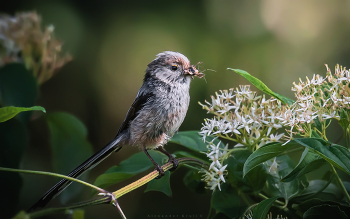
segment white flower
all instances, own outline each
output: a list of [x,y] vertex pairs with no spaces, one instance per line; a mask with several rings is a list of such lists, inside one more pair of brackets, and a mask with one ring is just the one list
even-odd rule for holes
[[223,109],[217,111],[218,113],[223,114],[231,110],[231,109],[235,109],[238,107],[234,106],[230,106],[230,104],[226,103],[227,104],[223,104],[222,107]]
[[209,168],[209,170],[213,168],[214,166],[215,165],[220,168],[222,166],[219,161],[219,153],[215,153],[214,155],[208,156],[213,162],[211,164]]
[[344,76],[340,78],[337,79],[340,81],[346,81],[350,82],[350,74],[348,70],[344,71],[343,70],[341,76]]
[[213,133],[214,135],[219,133],[223,133],[227,130],[225,129],[229,129],[230,127],[230,123],[226,120],[226,116],[225,118],[218,121],[217,120],[216,126],[218,130]]
[[207,184],[212,187],[210,189],[214,191],[216,188],[217,186],[221,192],[220,182],[221,183],[220,179],[215,178]]
[[275,156],[274,160],[271,165],[269,169],[269,172],[273,174],[277,174],[278,169],[278,165],[279,165],[276,160],[276,158]]
[[249,124],[253,123],[254,122],[253,120],[248,118],[247,116],[246,120],[243,116],[240,116],[237,112],[236,115],[238,120],[241,124],[237,129],[245,128],[248,133],[250,133],[250,129]]
[[270,141],[273,142],[277,142],[285,135],[283,133],[278,135],[278,133],[274,134],[276,135],[271,134],[270,137]]
[[218,169],[215,167],[213,167],[213,169],[215,172],[224,183],[225,181],[225,180],[223,176],[224,176],[224,170],[226,169],[227,165],[226,163],[226,165],[222,167],[219,169]]
[[213,155],[214,154],[218,154],[219,153],[219,149],[221,142],[220,140],[219,142],[216,147],[214,143],[213,145],[213,143],[209,145],[211,148],[210,150],[212,151],[208,154],[207,155],[208,157]]
[[322,119],[327,120],[327,119],[336,118],[341,118],[337,115],[335,114],[338,112],[334,111],[333,111],[329,114],[324,113],[320,116],[322,116]]
[[230,89],[229,92],[226,90],[220,92],[222,93],[221,97],[225,99],[232,99],[235,95],[233,93],[233,89]]
[[311,84],[316,85],[321,85],[322,84],[324,80],[325,80],[327,79],[323,79],[323,77],[319,75],[315,75],[314,73],[312,80],[311,79]]
[[217,122],[215,118],[214,119],[210,120],[212,119],[207,119],[205,120],[205,124],[201,124],[203,125],[201,129],[201,132],[198,133],[203,136],[203,140],[205,141],[206,136],[209,136],[213,131],[216,126]]
[[222,151],[219,156],[222,157],[227,154],[228,150],[228,144],[226,144],[224,148],[223,150],[222,148]]
[[239,85],[239,89],[240,87],[239,91],[237,88],[237,91],[235,91],[236,94],[243,95],[249,95],[251,93],[250,88],[250,86],[248,85]]

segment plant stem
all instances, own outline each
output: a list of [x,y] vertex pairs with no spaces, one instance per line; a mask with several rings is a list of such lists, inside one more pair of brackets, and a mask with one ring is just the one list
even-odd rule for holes
[[212,206],[210,205],[209,213],[208,214],[207,219],[209,219],[212,212]]
[[[259,196],[265,199],[269,199],[269,198],[261,193],[258,193],[258,197]],[[275,202],[283,206],[286,204],[278,200],[275,200]]]
[[349,204],[350,202],[350,197],[343,183],[342,182],[342,181],[336,171],[336,170],[332,164],[329,165],[332,167],[333,174],[334,173],[337,180],[341,188],[345,194],[346,197],[348,201]]
[[[112,202],[112,198],[111,196],[101,198],[90,201],[83,202],[76,204],[64,207],[56,208],[51,208],[45,209],[31,213],[27,214],[29,217],[30,218],[36,218],[44,216],[49,215],[60,213],[66,214],[70,213],[70,210],[84,207],[102,204],[110,203]],[[123,219],[126,219],[126,217],[123,212],[117,202],[117,204],[118,212]]]
[[[326,136],[326,130],[328,126],[327,126],[326,125],[324,121],[322,125],[323,131],[323,135],[325,140],[328,141],[327,137]],[[331,123],[327,124],[329,125]]]
[[260,134],[259,138],[255,140],[252,144],[254,146],[260,142],[261,140],[265,135],[268,130],[268,128],[265,128]]
[[332,181],[335,175],[336,174],[332,174],[332,175],[326,184],[319,190],[315,193],[309,195],[303,198],[303,200],[308,200],[320,193],[327,188]]
[[[115,197],[116,198],[118,198],[131,191],[142,186],[155,178],[159,175],[159,171],[155,170],[154,171],[132,183],[112,193]],[[197,159],[191,158],[179,158],[178,160],[179,164],[195,164],[199,165],[203,167],[204,165],[207,169],[209,166],[207,164]],[[165,172],[171,168],[172,168],[173,164],[169,162],[162,166],[162,167]]]
[[90,201],[80,203],[73,205],[71,205],[66,207],[54,208],[50,208],[37,211],[36,211],[27,215],[31,218],[36,218],[57,213],[67,213],[69,210],[94,205],[109,203],[110,201],[110,197],[104,197],[102,198]]
[[240,192],[239,193],[240,196],[248,207],[249,206],[251,205],[249,200],[247,198],[245,194]]
[[89,187],[90,187],[100,192],[106,192],[106,191],[98,187],[88,183],[81,180],[63,175],[55,173],[40,171],[27,170],[15,169],[10,168],[0,167],[0,171],[18,172],[22,173],[31,174],[45,175],[52,176],[60,178],[63,178],[68,180],[77,182]]
[[228,134],[223,135],[220,133],[219,132],[218,136],[224,139],[225,139],[239,143],[237,140],[232,138],[227,135]]
[[[56,208],[50,208],[41,210],[28,214],[27,215],[31,218],[35,218],[47,215],[58,213],[66,213],[72,209],[85,207],[95,205],[101,204],[114,203],[113,200],[120,197],[125,194],[141,186],[155,178],[160,174],[155,170],[144,177],[124,187],[113,193],[114,197],[110,195],[101,198],[88,201],[64,207]],[[96,189],[97,188],[103,193],[106,193],[106,191],[90,184],[84,182],[80,180],[62,175],[58,174],[50,173],[39,171],[19,170],[7,168],[0,167],[0,170],[16,172],[28,173],[37,174],[47,175],[59,177],[78,182]],[[197,159],[191,158],[179,158],[178,160],[179,164],[194,164],[202,166],[204,168],[209,168],[209,165]],[[168,170],[174,165],[169,162],[162,166],[164,171]],[[118,204],[119,203],[115,203],[118,209],[119,213],[123,219],[127,219],[126,218]]]
[[226,155],[227,158],[233,153],[237,151],[249,150],[247,149],[249,148],[238,147],[236,148],[229,149]]
[[345,135],[346,147],[349,148],[349,141],[348,130],[346,130],[350,127],[348,126],[346,129],[345,131],[344,129]]

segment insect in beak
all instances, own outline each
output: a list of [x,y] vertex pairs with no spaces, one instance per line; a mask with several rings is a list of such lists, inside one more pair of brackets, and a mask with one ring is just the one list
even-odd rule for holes
[[205,77],[204,76],[204,74],[199,72],[194,66],[190,66],[189,68],[185,70],[185,74],[191,75],[193,79],[194,75],[195,76],[199,78]]

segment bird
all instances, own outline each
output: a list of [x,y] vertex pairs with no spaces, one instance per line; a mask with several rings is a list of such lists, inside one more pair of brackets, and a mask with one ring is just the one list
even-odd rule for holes
[[[154,161],[147,150],[157,150],[163,153],[170,159],[167,161],[173,163],[173,167],[169,170],[174,171],[178,165],[178,161],[164,149],[164,146],[178,130],[185,118],[190,102],[190,96],[189,92],[191,80],[195,77],[201,78],[205,75],[198,71],[195,65],[191,65],[189,59],[179,52],[165,51],[158,54],[155,59],[148,64],[143,81],[143,83],[137,94],[135,99],[128,111],[115,137],[105,146],[72,171],[66,176],[77,178],[87,171],[93,168],[110,155],[115,152],[119,151],[125,145],[136,146],[143,151],[152,162],[159,173],[158,179],[164,175],[164,171],[160,165]],[[62,179],[42,196],[28,211],[29,212],[45,207],[49,201],[61,193],[61,192],[73,182],[66,179]]]

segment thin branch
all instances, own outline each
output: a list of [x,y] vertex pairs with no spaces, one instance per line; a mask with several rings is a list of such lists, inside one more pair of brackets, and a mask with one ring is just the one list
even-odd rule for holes
[[19,169],[14,169],[10,168],[0,167],[0,171],[18,172],[20,173],[33,174],[42,175],[55,176],[53,177],[63,178],[72,181],[80,183],[84,185],[92,188],[100,192],[106,192],[106,191],[98,187],[83,181],[78,179],[67,176],[60,174],[48,172],[42,171],[25,170]]
[[[118,198],[131,191],[147,183],[155,178],[159,175],[159,171],[155,170],[154,171],[132,183],[112,193],[117,198]],[[199,165],[202,167],[206,167],[207,170],[209,166],[209,165],[197,159],[191,158],[179,158],[178,160],[179,164],[194,164]],[[173,164],[169,162],[162,166],[162,167],[164,171],[166,171],[172,168]]]
[[[53,214],[62,213],[66,213],[72,209],[102,204],[108,204],[112,203],[117,207],[122,218],[126,218],[119,206],[118,203],[112,202],[117,198],[121,197],[122,195],[126,194],[150,181],[155,178],[160,174],[155,170],[150,173],[142,178],[112,193],[110,193],[105,196],[100,198],[79,203],[64,207],[56,208],[50,208],[37,211],[33,212],[29,214],[30,218],[35,218]],[[81,183],[87,186],[91,187],[95,189],[98,188],[102,193],[102,194],[107,192],[102,189],[77,179],[58,174],[51,173],[39,171],[20,170],[0,167],[0,170],[6,171],[26,173],[48,175],[63,178]],[[209,168],[209,165],[197,159],[191,158],[178,158],[179,165],[195,165],[207,169]],[[173,164],[169,162],[162,166],[163,170],[166,171],[172,168]]]

